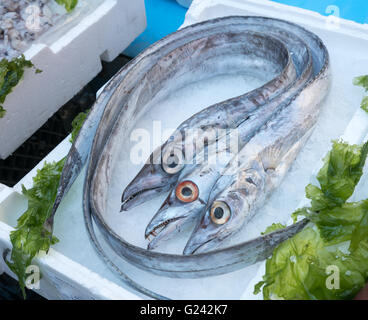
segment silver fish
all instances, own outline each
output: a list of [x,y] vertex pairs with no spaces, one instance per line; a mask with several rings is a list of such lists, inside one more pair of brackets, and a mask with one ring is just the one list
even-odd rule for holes
[[[165,201],[148,225],[145,232],[146,239],[153,235],[154,237],[148,245],[148,249],[154,249],[163,239],[167,239],[175,231],[179,231],[182,225],[198,217],[199,214],[206,206],[211,188],[220,176],[222,171],[230,160],[237,152],[234,154],[233,150],[238,151],[256,134],[263,125],[284,108],[288,107],[290,103],[293,99],[309,80],[312,75],[312,59],[307,49],[304,55],[298,57],[307,62],[303,66],[303,70],[298,70],[298,76],[292,85],[285,91],[258,108],[253,112],[248,114],[247,120],[240,124],[232,133],[237,138],[229,137],[223,137],[214,148],[213,154],[204,162],[202,158],[199,165],[193,165],[183,170],[178,182]],[[236,148],[230,148],[228,140],[237,140]],[[190,197],[186,196],[183,192],[190,193]],[[293,49],[296,50],[295,44]],[[150,181],[146,183],[149,185]]]
[[[102,144],[94,144],[92,154],[101,156],[94,164],[90,164],[88,177],[85,186],[85,194],[86,212],[92,214],[104,235],[117,253],[138,267],[157,274],[175,277],[198,277],[224,273],[263,259],[282,241],[278,236],[283,235],[283,240],[290,236],[301,227],[304,222],[288,229],[283,232],[268,235],[269,242],[264,247],[265,239],[258,238],[236,246],[200,254],[186,256],[167,254],[151,251],[132,245],[115,233],[104,221],[103,213],[106,209],[107,196],[106,192],[114,165],[114,154],[118,152],[121,140],[127,138],[135,120],[129,110],[124,108],[124,111],[114,124],[114,129],[108,133],[104,129],[96,134],[105,135],[106,139]],[[319,87],[324,88],[329,87],[323,84],[329,82],[329,60],[327,50],[319,38],[301,27],[279,20],[256,17],[229,17],[206,22],[193,26],[193,30],[202,32],[201,36],[207,37],[206,32],[213,31],[212,26],[221,34],[229,30],[242,28],[246,31],[249,25],[261,25],[264,30],[264,25],[268,25],[269,29],[278,28],[294,34],[304,41],[312,54],[313,64],[313,74],[310,80],[303,85],[302,89],[294,99],[303,92],[309,90],[309,95],[305,102],[321,98],[316,96],[320,94]],[[143,105],[141,104],[131,107],[132,110]],[[222,26],[218,30],[213,26]],[[191,38],[186,33],[187,41]],[[186,29],[178,31],[179,34]]]
[[184,254],[190,254],[209,251],[223,244],[223,240],[230,237],[241,230],[244,225],[249,221],[275,187],[279,185],[300,150],[309,136],[317,120],[321,103],[327,92],[328,82],[319,87],[315,95],[311,97],[312,91],[304,90],[296,99],[275,118],[268,123],[240,152],[231,162],[216,182],[209,196],[210,204],[194,230],[184,250]]
[[[196,53],[191,58],[202,62],[201,69],[202,75],[207,73],[208,77],[218,74],[231,72],[231,67],[224,70],[216,64],[216,68],[203,65],[204,63],[209,64],[209,60],[205,51],[210,45],[213,50],[212,56],[231,58],[237,61],[239,53],[244,60],[241,64],[237,63],[237,68],[244,68],[244,72],[248,74],[257,74],[262,73],[277,74],[277,76],[262,86],[250,92],[235,98],[208,107],[183,122],[166,142],[152,153],[143,168],[126,188],[123,193],[121,210],[125,211],[153,198],[157,195],[170,189],[176,182],[181,172],[187,163],[191,163],[196,152],[200,152],[205,144],[198,144],[194,137],[190,136],[189,130],[196,134],[198,130],[205,131],[209,129],[232,129],[236,128],[247,119],[248,114],[264,104],[270,99],[285,91],[296,79],[296,69],[287,49],[280,40],[271,36],[249,31],[234,31],[220,35],[215,35],[185,44],[196,48]],[[213,144],[220,136],[208,136],[206,144]],[[298,43],[297,51],[307,51],[303,43]],[[194,151],[189,155],[186,149],[189,144]],[[175,51],[169,55],[178,56]],[[184,51],[183,46],[177,51]]]
[[[173,277],[191,278],[216,275],[230,272],[267,258],[279,244],[302,229],[309,222],[304,220],[282,230],[227,248],[191,255],[175,255],[149,251],[131,244],[115,233],[106,222],[104,216],[108,199],[107,191],[113,168],[116,161],[116,156],[121,148],[121,142],[128,138],[138,118],[147,111],[149,101],[164,89],[174,90],[196,79],[202,79],[207,75],[201,67],[202,55],[212,56],[212,43],[202,46],[202,50],[190,45],[185,47],[186,56],[179,48],[191,42],[201,39],[206,43],[206,38],[234,31],[238,32],[257,31],[262,33],[274,28],[283,29],[285,33],[293,34],[304,42],[311,52],[313,59],[313,75],[309,82],[304,85],[302,92],[309,91],[309,98],[315,99],[319,87],[325,88],[329,78],[329,56],[324,44],[318,37],[301,27],[289,22],[270,18],[256,17],[236,17],[232,16],[207,21],[184,28],[160,40],[134,59],[113,78],[93,108],[67,158],[58,192],[58,202],[53,209],[53,216],[61,200],[85,164],[87,168],[83,192],[83,210],[88,233],[97,252],[107,264],[122,280],[126,285],[146,295],[156,298],[166,298],[139,285],[118,268],[105,252],[95,233],[92,221],[92,217],[104,238],[117,254],[136,266],[153,273]],[[180,61],[179,72],[172,73],[170,67],[166,68],[163,57],[169,58],[170,52],[177,49],[176,56],[172,56],[172,63]],[[214,56],[208,67],[223,66],[221,57]],[[233,70],[238,68],[240,63],[234,63]],[[181,52],[182,60],[176,59]],[[224,66],[223,73],[228,68]],[[48,226],[52,229],[52,223]]]

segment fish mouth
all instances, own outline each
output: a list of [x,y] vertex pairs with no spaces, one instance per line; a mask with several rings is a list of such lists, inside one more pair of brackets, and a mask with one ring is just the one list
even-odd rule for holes
[[[147,250],[152,250],[156,248],[160,243],[162,239],[168,238],[172,234],[174,230],[178,229],[186,220],[184,216],[182,217],[177,217],[170,219],[168,219],[161,223],[156,225],[152,225],[150,224],[146,229],[145,234],[145,238],[151,241],[149,243],[147,246]],[[152,235],[153,239],[149,239]]]
[[148,239],[149,239],[150,236],[156,237],[159,233],[167,227],[167,225],[180,219],[185,218],[183,217],[178,217],[174,218],[168,219],[161,223],[157,225],[152,226],[151,224],[147,226],[145,233],[145,238]]
[[[154,187],[140,190],[134,193],[130,194],[127,190],[123,192],[122,198],[122,202],[120,212],[127,211],[132,208],[137,206],[142,203],[153,198],[154,198],[154,196],[164,191],[170,187],[165,187],[157,186],[159,187]],[[144,196],[144,200],[142,196],[142,194]]]
[[149,239],[150,235],[154,237],[148,245],[148,251],[159,245],[161,240],[165,240],[170,238],[178,231],[180,231],[182,226],[186,225],[186,226],[198,216],[197,214],[201,208],[202,202],[197,200],[193,202],[184,204],[178,200],[174,199],[169,195],[155,215],[148,224],[145,231],[145,238]]
[[[208,247],[209,242],[210,243],[212,243],[216,240],[215,238],[211,238],[206,241],[201,243],[193,242],[192,242],[189,240],[185,247],[183,251],[183,255],[191,255],[197,253],[206,252],[209,251],[204,247]],[[203,249],[205,250],[202,250]]]

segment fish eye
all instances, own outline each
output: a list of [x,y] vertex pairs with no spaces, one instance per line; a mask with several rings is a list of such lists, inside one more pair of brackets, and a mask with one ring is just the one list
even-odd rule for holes
[[182,170],[184,166],[184,159],[183,154],[181,150],[177,148],[173,148],[163,153],[162,160],[162,167],[165,172],[169,174],[175,174]]
[[224,202],[217,201],[215,202],[214,202],[211,208],[210,214],[212,222],[216,224],[221,225],[227,222],[229,219],[231,215],[231,211],[227,204]]
[[199,196],[199,192],[198,188],[196,184],[190,181],[183,181],[176,187],[175,194],[178,199],[183,202],[188,203],[197,200],[198,196]]

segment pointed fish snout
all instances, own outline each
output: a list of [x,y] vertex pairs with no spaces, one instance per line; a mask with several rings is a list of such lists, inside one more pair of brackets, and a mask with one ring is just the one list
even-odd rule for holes
[[121,211],[126,211],[154,198],[158,195],[169,190],[176,181],[178,175],[169,175],[163,171],[160,164],[145,164],[144,166],[134,179],[133,179],[125,189],[122,195]]
[[155,237],[149,242],[148,249],[152,249],[160,244],[162,240],[168,239],[183,227],[183,225],[195,219],[202,206],[201,202],[197,201],[190,203],[184,203],[179,200],[172,194],[170,194],[147,226],[145,232],[145,237],[148,238],[152,235]]
[[201,244],[193,241],[188,241],[188,242],[185,247],[183,251],[183,255],[189,255],[194,254],[197,249],[201,246]]

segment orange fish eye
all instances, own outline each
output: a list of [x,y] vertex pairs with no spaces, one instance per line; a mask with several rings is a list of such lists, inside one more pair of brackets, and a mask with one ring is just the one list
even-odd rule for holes
[[199,192],[198,188],[196,184],[190,181],[183,181],[176,187],[175,194],[178,199],[183,202],[188,203],[197,200],[198,196],[199,196]]

